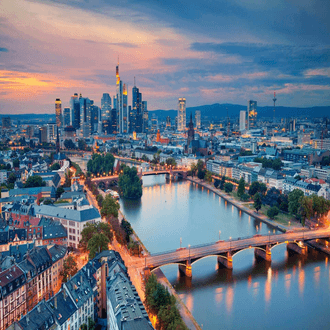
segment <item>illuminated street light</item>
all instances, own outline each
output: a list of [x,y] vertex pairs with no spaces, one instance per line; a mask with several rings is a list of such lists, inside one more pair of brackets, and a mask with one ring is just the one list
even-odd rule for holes
[[269,245],[270,243],[270,231],[268,231],[269,237]]
[[189,260],[190,258],[190,244],[188,245],[189,253]]
[[221,230],[219,230],[219,242],[220,240]]
[[230,252],[231,250],[231,239],[233,238],[229,237],[230,243]]

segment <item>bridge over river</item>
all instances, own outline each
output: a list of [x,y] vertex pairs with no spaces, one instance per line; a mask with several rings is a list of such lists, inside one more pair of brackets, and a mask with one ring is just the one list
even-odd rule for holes
[[330,237],[330,228],[311,231],[298,231],[272,235],[256,235],[246,238],[240,238],[233,240],[219,241],[208,244],[193,246],[188,246],[188,248],[183,248],[163,253],[149,255],[142,259],[133,261],[131,265],[140,268],[144,267],[146,271],[152,271],[162,266],[173,264],[178,264],[180,271],[188,277],[192,276],[191,268],[193,264],[202,259],[207,257],[214,256],[218,257],[218,263],[229,269],[233,267],[232,262],[232,258],[238,253],[247,249],[254,248],[256,258],[261,258],[271,262],[271,250],[281,244],[286,244],[288,249],[300,254],[307,254],[307,247],[306,243],[311,240]]

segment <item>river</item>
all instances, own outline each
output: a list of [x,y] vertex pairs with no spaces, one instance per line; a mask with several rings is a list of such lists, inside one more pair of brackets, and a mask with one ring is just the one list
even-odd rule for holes
[[[233,270],[219,269],[215,257],[205,258],[192,265],[192,279],[180,276],[176,264],[162,267],[163,271],[197,321],[205,329],[290,329],[297,327],[304,329],[327,329],[330,322],[329,308],[330,302],[330,275],[327,256],[312,250],[307,257],[287,253],[285,245],[280,245],[272,249],[272,262],[255,262],[253,249],[240,252],[233,259]],[[272,234],[278,232],[265,224],[258,221],[237,209],[212,192],[188,181],[165,183],[165,176],[148,176],[143,178],[143,195],[141,201],[120,201],[123,212],[150,253],[162,252],[192,245],[214,242],[220,238],[226,239],[250,236],[256,234]]]

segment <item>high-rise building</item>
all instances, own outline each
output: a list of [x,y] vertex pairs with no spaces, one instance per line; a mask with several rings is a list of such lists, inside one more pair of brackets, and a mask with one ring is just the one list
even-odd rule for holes
[[240,119],[239,123],[240,131],[245,131],[246,129],[246,111],[242,110],[240,112]]
[[120,133],[127,133],[129,130],[129,123],[127,101],[127,87],[125,83],[124,85],[120,79],[119,72],[119,62],[116,68],[116,98],[117,120],[117,132]]
[[109,94],[107,93],[103,93],[103,95],[101,99],[101,105],[102,121],[105,120],[110,120],[111,118],[111,98]]
[[192,112],[190,115],[190,121],[188,126],[188,130],[187,145],[187,152],[188,150],[188,149],[190,145],[190,144],[194,139],[194,127],[192,119]]
[[92,131],[91,123],[92,109],[93,101],[88,98],[79,97],[80,107],[80,128],[82,132],[83,137],[85,138],[90,136]]
[[143,125],[142,132],[147,134],[149,126],[148,124],[149,118],[148,114],[147,101],[142,101],[142,122],[143,120],[142,127]]
[[166,128],[169,129],[171,128],[171,120],[170,116],[167,116],[166,119]]
[[56,138],[57,130],[57,124],[47,124],[47,142],[55,142]]
[[108,132],[113,134],[117,134],[118,133],[117,128],[118,130],[117,117],[117,113],[118,113],[116,108],[113,108],[111,111],[111,126],[109,128]]
[[2,127],[5,128],[10,128],[11,126],[11,118],[8,116],[4,117],[2,117]]
[[63,126],[65,127],[70,126],[70,117],[71,109],[69,107],[65,107],[67,108],[64,108],[63,113]]
[[186,99],[184,98],[179,98],[178,103],[178,116],[177,129],[180,133],[181,132],[185,131],[186,125]]
[[248,130],[256,128],[257,114],[257,101],[249,100],[248,103],[247,111],[248,121]]
[[48,142],[47,137],[47,126],[43,126],[39,128],[39,142],[42,143],[46,143]]
[[94,105],[92,105],[91,108],[91,129],[92,133],[98,132],[99,121],[101,120],[101,110],[98,106]]
[[200,129],[201,127],[201,112],[198,110],[196,110],[195,113],[195,123],[196,129]]
[[134,131],[138,133],[142,133],[143,128],[143,124],[142,103],[142,95],[139,91],[139,90],[140,89],[135,86],[135,78],[134,81],[134,86],[132,89],[132,111],[131,109],[132,118],[130,118],[130,132]]
[[[80,119],[81,121],[80,114],[80,103],[77,92],[72,97],[71,95],[70,106],[71,111],[70,114],[70,125],[72,125],[75,129],[79,129],[80,127]],[[81,95],[80,96],[81,98]]]
[[152,114],[151,123],[151,128],[153,132],[157,132],[158,126],[158,119],[155,114]]
[[57,127],[60,127],[62,122],[62,118],[61,101],[58,97],[55,102],[55,109],[56,119],[56,123]]

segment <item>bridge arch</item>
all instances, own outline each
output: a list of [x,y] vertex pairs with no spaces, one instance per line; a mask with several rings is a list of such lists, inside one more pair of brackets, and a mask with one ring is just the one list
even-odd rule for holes
[[167,263],[154,267],[149,267],[151,272],[152,272],[157,269],[164,266],[173,265],[179,265],[186,266],[186,264],[181,262],[169,262],[171,263]]

